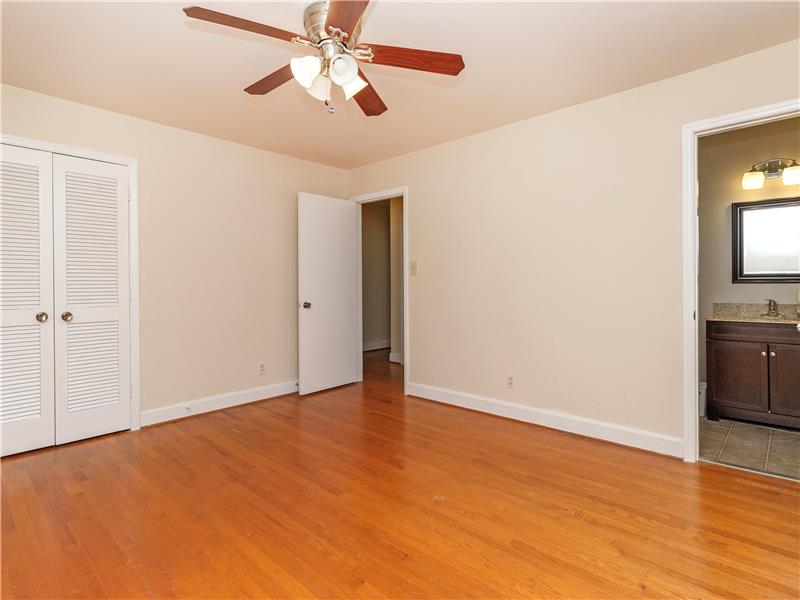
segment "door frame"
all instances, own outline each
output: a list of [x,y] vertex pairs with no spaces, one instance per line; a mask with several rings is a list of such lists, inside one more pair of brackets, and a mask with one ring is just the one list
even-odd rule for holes
[[698,141],[701,137],[793,117],[800,115],[800,97],[785,101],[684,124],[682,128],[682,336],[683,354],[682,358],[683,450],[683,460],[689,462],[697,462],[699,449],[698,430],[699,417],[698,412],[698,277],[699,238],[698,233]]
[[129,180],[129,230],[128,234],[129,246],[129,286],[130,290],[129,309],[130,333],[130,412],[131,432],[140,429],[141,423],[140,337],[139,270],[139,193],[138,160],[131,158],[98,152],[10,135],[0,133],[0,143],[14,146],[125,166],[128,170]]
[[[350,197],[351,201],[361,205],[367,203],[390,199],[402,196],[403,202],[403,238],[402,242],[403,274],[403,380],[404,395],[408,389],[410,369],[410,335],[409,268],[409,200],[408,185]],[[358,214],[359,251],[358,256],[358,276],[359,350],[361,358],[358,381],[363,381],[363,317],[362,294],[363,277],[362,268],[362,249],[363,237],[361,233],[361,210]]]

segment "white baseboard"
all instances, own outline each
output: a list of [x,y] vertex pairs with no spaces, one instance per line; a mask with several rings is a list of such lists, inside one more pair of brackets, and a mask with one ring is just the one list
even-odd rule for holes
[[651,451],[677,457],[683,457],[683,442],[681,438],[602,421],[581,417],[558,411],[536,408],[519,404],[426,385],[409,382],[406,390],[406,394],[517,420]]
[[374,350],[390,348],[391,344],[391,340],[378,340],[380,341],[363,342],[362,346],[364,352]]
[[158,408],[145,410],[141,414],[141,425],[146,426],[230,407],[238,405],[297,392],[297,381],[290,381],[261,387],[226,393]]
[[395,363],[403,364],[403,353],[401,352],[390,352],[389,357],[389,361]]

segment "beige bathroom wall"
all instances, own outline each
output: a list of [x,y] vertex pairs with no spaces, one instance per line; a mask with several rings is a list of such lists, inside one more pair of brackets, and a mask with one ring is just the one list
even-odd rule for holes
[[403,347],[403,200],[402,196],[389,199],[390,213],[390,231],[391,311],[391,353],[390,358],[402,363]]
[[389,347],[391,341],[390,306],[391,302],[390,291],[390,213],[388,201],[369,202],[362,205],[362,336],[365,347],[374,349]]
[[[146,409],[297,379],[297,191],[304,191],[340,197],[347,197],[347,172],[4,85],[2,89],[2,133],[139,159],[140,176],[140,277],[142,406]],[[258,363],[265,363],[265,375],[258,375]]]
[[785,186],[780,179],[766,181],[764,187],[758,190],[741,190],[741,177],[753,164],[769,158],[780,157],[800,158],[800,118],[794,118],[700,138],[699,145],[698,177],[699,191],[699,341],[699,375],[701,381],[705,381],[706,368],[705,343],[705,321],[712,315],[714,302],[765,303],[767,297],[782,303],[796,303],[800,285],[793,283],[756,284],[732,284],[732,203],[800,196],[800,185]]
[[[410,246],[408,260],[417,262],[417,275],[410,277],[410,381],[498,399],[677,437],[682,435],[681,126],[686,123],[800,96],[800,46],[794,41],[683,75],[354,170],[349,178],[351,196],[407,185]],[[515,373],[516,389],[505,389],[506,373]]]

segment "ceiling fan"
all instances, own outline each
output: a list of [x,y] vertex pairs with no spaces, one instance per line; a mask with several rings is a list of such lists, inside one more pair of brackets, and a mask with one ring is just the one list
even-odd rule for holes
[[362,17],[370,0],[326,0],[310,4],[304,11],[305,37],[288,31],[196,6],[183,9],[188,17],[265,35],[316,50],[316,55],[292,58],[290,63],[244,89],[249,94],[264,95],[288,81],[293,77],[315,98],[324,102],[329,112],[333,113],[335,109],[331,104],[331,83],[342,87],[346,100],[354,98],[366,116],[377,116],[386,111],[387,107],[361,70],[359,61],[454,76],[459,74],[464,68],[463,58],[457,54],[382,45],[359,43]]

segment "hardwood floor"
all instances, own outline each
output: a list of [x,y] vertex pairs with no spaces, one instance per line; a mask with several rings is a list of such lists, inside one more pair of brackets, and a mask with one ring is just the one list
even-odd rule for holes
[[193,598],[259,597],[532,598],[699,597],[798,598],[800,484],[705,463],[691,465],[666,457],[401,395],[402,370],[379,353],[368,353],[367,382],[306,397],[288,396],[2,460],[2,598],[126,597]]

